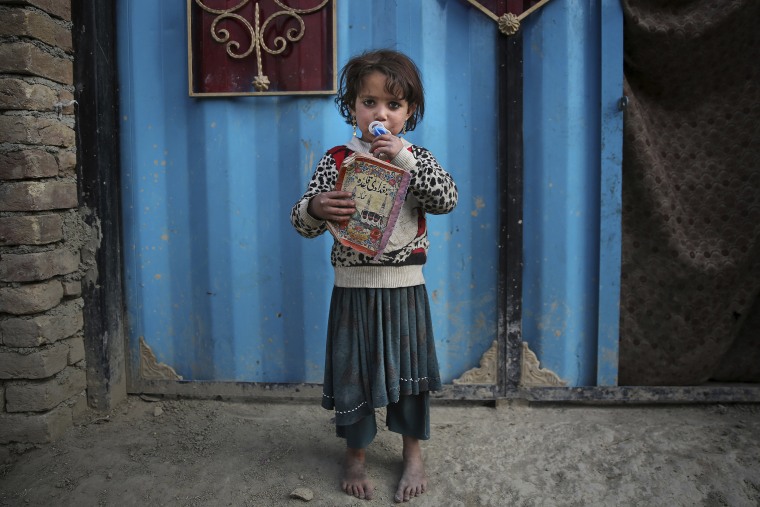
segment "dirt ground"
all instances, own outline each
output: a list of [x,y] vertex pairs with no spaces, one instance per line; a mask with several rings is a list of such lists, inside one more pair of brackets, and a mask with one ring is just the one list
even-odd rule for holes
[[[409,503],[420,506],[760,506],[760,405],[709,405],[645,407],[565,405],[500,405],[496,407],[470,403],[455,404],[432,401],[432,439],[423,446],[431,489]],[[14,455],[0,469],[0,505],[7,506],[295,506],[307,503],[316,506],[391,505],[400,471],[401,438],[384,429],[368,450],[369,473],[377,488],[371,503],[346,496],[338,487],[343,445],[334,435],[330,412],[321,409],[316,402],[246,402],[178,399],[151,401],[135,396],[109,414],[89,413],[84,424],[75,427],[55,443]],[[298,487],[314,495],[310,501],[290,497]]]

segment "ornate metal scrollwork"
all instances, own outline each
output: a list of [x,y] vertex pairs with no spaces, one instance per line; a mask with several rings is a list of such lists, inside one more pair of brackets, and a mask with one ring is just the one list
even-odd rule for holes
[[[301,16],[321,10],[330,0],[323,0],[317,6],[307,9],[299,9],[290,7],[282,0],[273,0],[282,10],[274,13],[261,22],[259,3],[254,3],[254,20],[253,24],[236,12],[249,3],[250,0],[242,0],[236,6],[226,9],[213,9],[204,4],[202,0],[194,0],[197,5],[206,12],[216,15],[211,25],[210,30],[213,40],[221,44],[226,44],[226,52],[230,57],[238,59],[246,58],[255,51],[256,55],[258,72],[252,83],[257,91],[266,91],[269,87],[270,81],[263,71],[262,50],[271,55],[277,55],[285,51],[289,42],[295,43],[302,39],[305,33],[305,24]],[[298,22],[298,28],[291,28],[286,31],[285,36],[276,36],[273,40],[273,48],[269,47],[265,40],[265,35],[273,20],[282,16],[289,16]],[[240,41],[230,40],[231,36],[229,30],[217,27],[223,20],[231,20],[240,24],[248,33],[250,37],[250,43],[245,51],[240,52],[241,45]]]

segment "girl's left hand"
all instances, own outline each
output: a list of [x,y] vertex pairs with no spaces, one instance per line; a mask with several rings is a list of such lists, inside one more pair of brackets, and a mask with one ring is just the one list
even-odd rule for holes
[[400,138],[390,134],[384,134],[377,137],[371,142],[370,152],[376,157],[382,160],[391,161],[403,148],[403,143]]

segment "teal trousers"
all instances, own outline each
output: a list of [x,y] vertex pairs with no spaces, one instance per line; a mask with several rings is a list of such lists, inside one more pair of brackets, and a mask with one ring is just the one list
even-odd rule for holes
[[[428,440],[430,436],[429,393],[425,391],[417,395],[401,395],[398,402],[387,404],[386,425],[390,431],[422,440]],[[337,437],[346,438],[348,448],[361,449],[366,448],[374,439],[377,433],[377,425],[374,412],[353,424],[345,426],[340,425],[336,426]]]

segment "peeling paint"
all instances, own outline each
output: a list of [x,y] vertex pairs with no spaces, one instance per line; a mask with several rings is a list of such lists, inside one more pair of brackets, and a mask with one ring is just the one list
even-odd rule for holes
[[315,154],[313,150],[308,150],[308,156],[303,169],[303,175],[311,175],[314,169],[315,161]]

